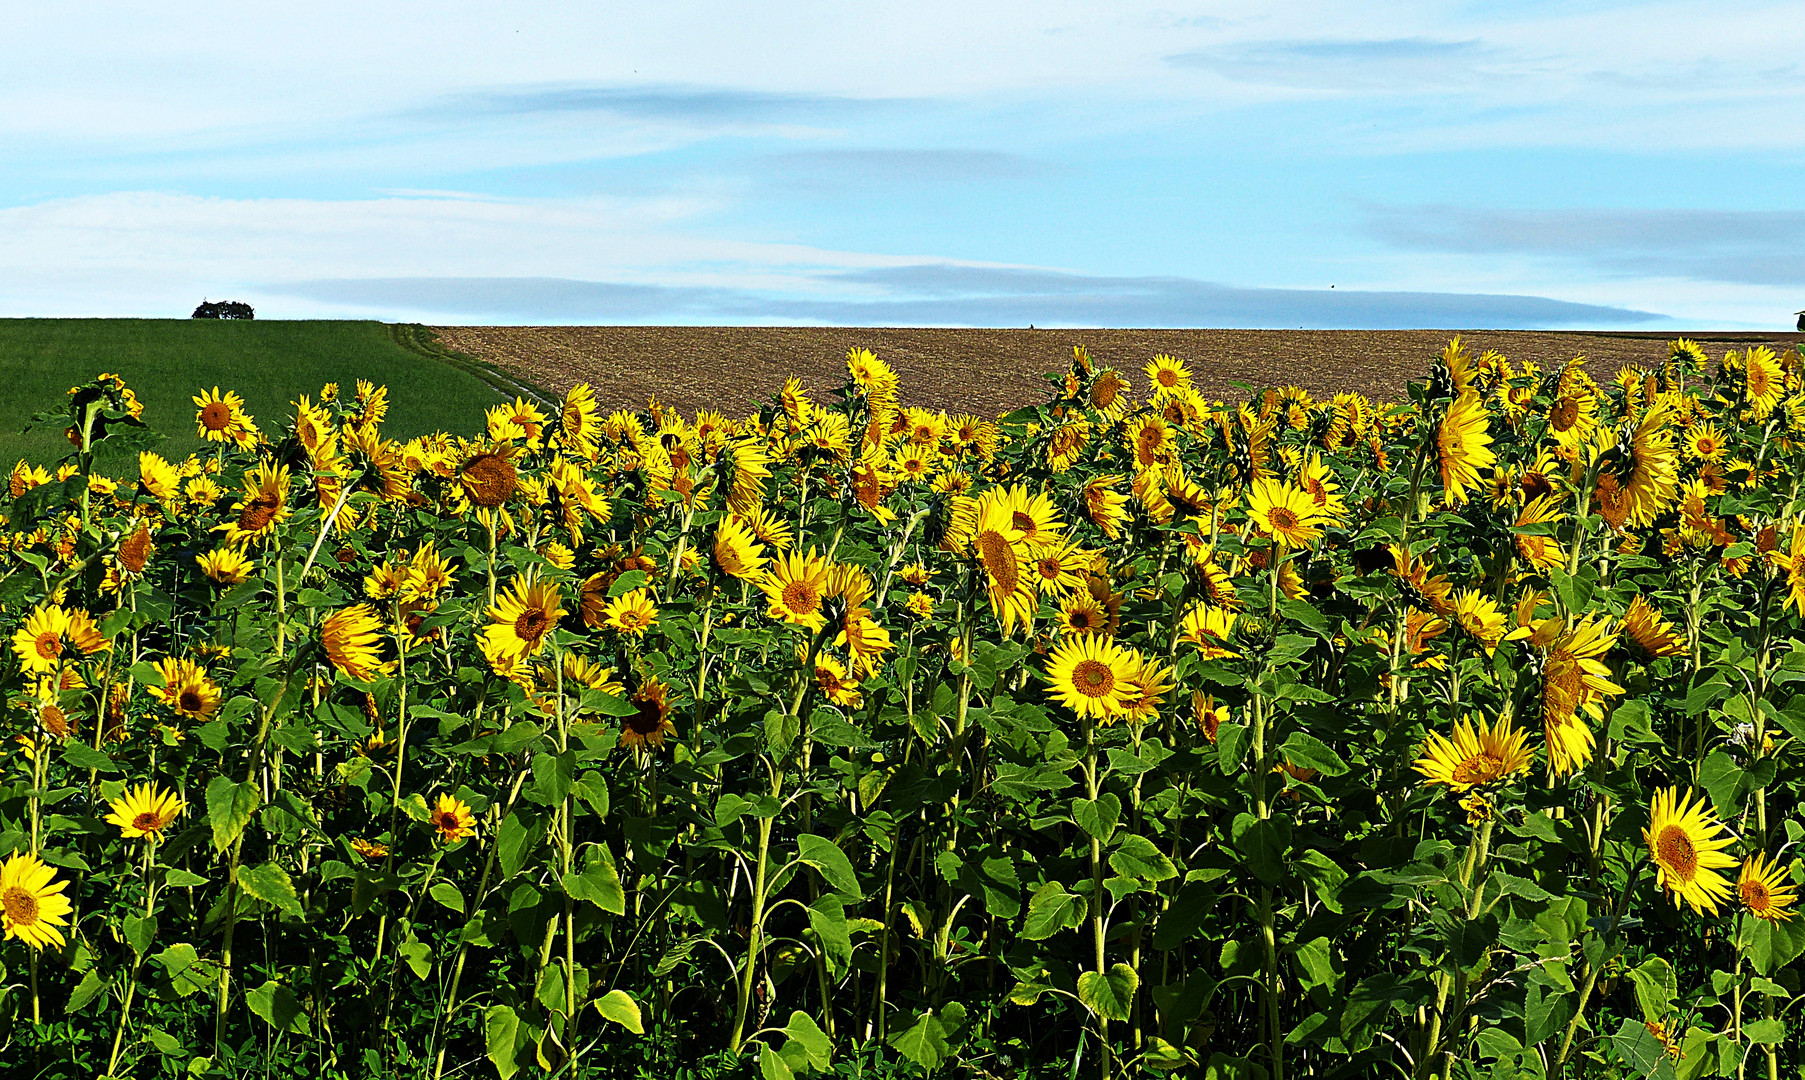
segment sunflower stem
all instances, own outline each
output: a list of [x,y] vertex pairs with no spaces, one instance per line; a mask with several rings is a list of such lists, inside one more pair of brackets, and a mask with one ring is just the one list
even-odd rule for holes
[[1642,864],[1637,860],[1631,868],[1623,889],[1613,907],[1610,923],[1604,935],[1604,952],[1597,963],[1589,964],[1574,1014],[1566,1027],[1552,1073],[1557,1078],[1564,1075],[1564,1066],[1569,1056],[1576,1033],[1584,1017],[1585,1009],[1602,970],[1615,954],[1609,949],[1628,907],[1630,899],[1642,873]]

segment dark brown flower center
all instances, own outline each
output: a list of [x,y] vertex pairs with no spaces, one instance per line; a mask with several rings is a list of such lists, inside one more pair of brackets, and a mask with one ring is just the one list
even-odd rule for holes
[[245,533],[257,533],[267,529],[283,505],[282,495],[269,490],[260,494],[248,502],[242,511],[238,523],[238,528]]
[[62,640],[60,634],[48,631],[38,635],[33,643],[39,656],[46,660],[52,660],[58,658],[62,652]]
[[1771,896],[1768,889],[1764,883],[1754,878],[1740,883],[1739,887],[1742,899],[1747,907],[1759,913],[1767,910],[1771,901]]
[[1289,532],[1296,529],[1299,523],[1296,515],[1286,507],[1273,507],[1269,512],[1269,521],[1273,530],[1277,532]]
[[519,486],[518,473],[513,463],[500,454],[485,452],[472,457],[462,468],[462,480],[468,496],[475,505],[487,509],[498,508],[514,495]]
[[530,645],[536,645],[545,632],[549,621],[541,608],[530,607],[519,615],[515,623],[515,632],[525,642]]
[[195,714],[201,712],[205,704],[203,696],[197,688],[185,687],[178,696],[178,710],[184,713]]
[[629,730],[643,738],[649,737],[660,732],[663,726],[664,714],[657,701],[650,700],[638,702],[638,711],[626,719],[626,725]]
[[143,571],[151,552],[150,538],[147,530],[141,527],[122,542],[118,552],[119,563],[127,571],[135,574]]
[[146,832],[156,832],[164,828],[164,823],[160,815],[152,810],[137,814],[132,823],[135,829]]
[[217,432],[226,430],[231,420],[231,412],[229,406],[223,402],[211,402],[201,408],[199,415],[199,423],[209,431]]
[[1013,512],[1012,519],[1012,524],[1014,528],[1026,534],[1032,535],[1036,530],[1034,518],[1029,514],[1023,511],[1018,510]]
[[1691,839],[1679,825],[1668,825],[1659,834],[1656,843],[1659,860],[1664,868],[1682,880],[1689,883],[1694,879],[1698,868],[1697,854]]

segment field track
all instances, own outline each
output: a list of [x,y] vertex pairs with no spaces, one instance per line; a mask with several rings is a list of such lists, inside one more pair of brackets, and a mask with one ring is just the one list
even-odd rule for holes
[[[900,372],[905,403],[992,414],[1045,398],[1042,373],[1064,369],[1074,344],[1086,344],[1096,362],[1128,372],[1139,390],[1144,390],[1143,364],[1162,351],[1187,359],[1204,394],[1228,400],[1247,396],[1237,382],[1259,387],[1298,384],[1318,395],[1351,390],[1391,400],[1459,331],[1474,353],[1492,347],[1518,363],[1532,359],[1545,367],[1583,354],[1595,376],[1606,377],[1628,362],[1652,365],[1666,358],[1666,342],[1680,333],[1413,330],[1385,331],[747,327],[463,327],[432,327],[445,348],[502,368],[557,392],[587,380],[605,407],[642,406],[651,393],[688,414],[705,407],[736,414],[776,392],[790,374],[822,394],[841,385],[845,352],[853,346],[869,347]],[[1785,349],[1805,340],[1805,333],[1689,333],[1713,356],[1757,342]]]

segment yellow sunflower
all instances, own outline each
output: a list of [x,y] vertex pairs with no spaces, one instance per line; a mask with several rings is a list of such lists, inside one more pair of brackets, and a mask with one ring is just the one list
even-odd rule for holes
[[850,676],[847,666],[834,657],[821,652],[816,656],[814,667],[814,680],[820,693],[834,704],[857,709],[863,700],[857,679]]
[[935,602],[929,594],[919,591],[912,591],[906,602],[906,610],[914,617],[918,619],[927,619],[931,617],[935,608]]
[[154,664],[166,685],[147,687],[150,693],[181,716],[196,720],[208,720],[215,714],[221,702],[221,690],[201,665],[185,658],[167,657]]
[[195,560],[204,575],[211,583],[222,588],[239,584],[249,579],[255,568],[254,564],[246,558],[241,550],[228,546],[197,556]]
[[101,636],[90,615],[81,608],[66,609],[55,603],[36,607],[13,637],[13,648],[27,674],[48,674],[58,670],[68,651],[88,655],[111,648],[111,642]]
[[1465,504],[1468,490],[1478,488],[1480,471],[1495,465],[1497,458],[1490,448],[1492,439],[1488,431],[1489,418],[1482,397],[1470,390],[1461,394],[1449,407],[1437,430],[1438,463],[1446,502],[1452,507]]
[[1557,387],[1556,396],[1549,409],[1547,431],[1555,439],[1560,455],[1571,460],[1591,438],[1596,428],[1598,396],[1595,383],[1574,363],[1564,371]]
[[428,820],[438,832],[440,839],[447,843],[454,843],[475,833],[476,829],[474,816],[469,806],[453,796],[441,793],[437,798]]
[[631,699],[636,708],[635,713],[622,719],[620,738],[622,744],[641,751],[662,746],[667,736],[675,733],[675,727],[670,718],[669,687],[655,678],[646,678],[635,691]]
[[1727,452],[1728,443],[1721,429],[1708,421],[1696,423],[1685,431],[1681,440],[1683,449],[1688,457],[1705,462],[1713,462],[1721,460]]
[[139,454],[140,481],[146,492],[160,502],[170,502],[180,494],[181,472],[176,466],[152,451],[144,451]]
[[1158,354],[1145,367],[1145,372],[1149,378],[1154,394],[1190,389],[1192,385],[1192,376],[1186,364],[1183,360],[1164,354]]
[[1247,510],[1256,530],[1262,535],[1270,538],[1278,548],[1307,546],[1321,537],[1325,516],[1308,492],[1273,479],[1260,479],[1253,482],[1247,496]]
[[1501,717],[1489,727],[1482,719],[1475,724],[1466,718],[1456,722],[1452,740],[1434,732],[1430,733],[1424,755],[1413,766],[1428,779],[1424,782],[1447,785],[1454,792],[1464,792],[1473,787],[1495,783],[1527,770],[1533,757],[1527,746],[1527,733],[1515,727],[1507,717]]
[[513,447],[505,445],[478,446],[459,466],[458,477],[463,493],[471,505],[484,510],[494,510],[503,506],[519,492],[521,486]]
[[1042,593],[1062,596],[1083,586],[1086,580],[1085,572],[1090,562],[1091,553],[1075,541],[1061,546],[1052,546],[1042,549],[1031,560],[1032,575]]
[[601,433],[601,415],[592,390],[586,382],[573,387],[566,395],[560,411],[560,428],[566,449],[585,459],[594,459],[597,448],[597,441]]
[[725,575],[744,580],[755,580],[762,575],[766,562],[763,545],[757,542],[751,530],[737,518],[730,515],[722,520],[716,530],[713,548],[715,561]]
[[1625,615],[1622,633],[1630,638],[1642,652],[1651,658],[1681,655],[1687,648],[1672,623],[1666,619],[1660,609],[1652,605],[1641,595],[1637,595],[1632,601]]
[[1789,921],[1795,913],[1785,910],[1796,902],[1796,887],[1788,878],[1785,868],[1775,860],[1770,860],[1762,853],[1757,853],[1744,860],[1737,884],[1737,893],[1743,904],[1752,915],[1770,922]]
[[509,653],[521,659],[537,654],[565,612],[561,605],[561,592],[557,584],[529,573],[516,576],[488,610],[490,625],[484,628],[483,635],[499,653]]
[[1066,635],[1048,657],[1046,672],[1056,699],[1080,715],[1102,724],[1110,724],[1124,715],[1141,692],[1134,681],[1139,665],[1139,654],[1099,634]]
[[1564,633],[1558,620],[1549,620],[1537,626],[1535,640],[1543,639],[1545,632],[1551,640],[1543,667],[1542,713],[1550,773],[1558,777],[1574,771],[1591,761],[1595,739],[1580,714],[1589,714],[1595,719],[1603,719],[1603,699],[1623,694],[1623,688],[1609,680],[1610,670],[1600,659],[1618,639],[1607,616],[1590,615]]
[[222,396],[217,386],[191,398],[197,408],[196,421],[198,437],[209,442],[235,441],[234,434],[248,418],[243,412],[244,401],[237,393],[228,391]]
[[1734,842],[1703,797],[1690,806],[1691,794],[1682,796],[1676,786],[1656,791],[1651,804],[1649,824],[1642,832],[1651,857],[1658,869],[1657,883],[1674,895],[1676,906],[1683,901],[1697,913],[1717,914],[1717,903],[1732,896],[1731,883],[1717,871],[1738,865],[1736,860],[1722,851]]
[[641,638],[658,620],[658,613],[647,589],[640,588],[628,591],[610,601],[604,610],[605,625],[628,637]]
[[337,669],[353,679],[368,682],[382,674],[378,657],[378,640],[382,624],[369,604],[361,603],[333,613],[324,620],[320,629],[321,642],[329,660]]
[[123,838],[160,839],[164,830],[173,822],[186,805],[174,792],[164,792],[147,782],[132,788],[127,788],[120,798],[109,802],[111,812],[105,820],[120,827]]
[[1123,478],[1117,474],[1105,474],[1093,478],[1085,484],[1083,491],[1085,516],[1110,539],[1120,539],[1122,526],[1128,521],[1127,505],[1130,498],[1116,491],[1115,487]]
[[1773,350],[1765,346],[1754,346],[1747,351],[1742,362],[1748,418],[1756,422],[1764,421],[1780,402],[1785,390],[1785,372]]
[[1464,589],[1455,593],[1452,600],[1455,621],[1464,632],[1480,643],[1489,656],[1505,635],[1507,618],[1491,598],[1478,589]]
[[1004,635],[1009,637],[1017,623],[1031,624],[1038,606],[1034,573],[1028,561],[1028,548],[1022,541],[1022,532],[1012,524],[1012,514],[1006,506],[994,500],[980,500],[977,526],[971,540],[973,553],[986,573],[987,599]]
[[994,519],[1004,519],[1020,538],[1011,540],[1036,551],[1061,543],[1063,536],[1064,524],[1049,495],[1044,492],[1033,492],[1025,485],[993,487],[980,496],[980,519],[989,514]]
[[1055,620],[1061,630],[1073,634],[1110,634],[1110,618],[1104,607],[1093,598],[1087,590],[1079,590],[1066,597]]
[[367,859],[379,859],[388,857],[389,851],[386,845],[359,837],[351,839],[349,843],[352,849],[359,855]]
[[0,921],[4,922],[5,937],[22,939],[36,949],[63,946],[65,939],[58,927],[67,925],[73,904],[62,894],[69,882],[55,880],[55,870],[33,854],[15,852],[0,868]]
[[268,539],[276,527],[290,516],[292,509],[289,504],[290,474],[287,465],[278,466],[266,461],[243,474],[244,490],[241,499],[234,507],[237,517],[219,526],[217,530],[225,532],[229,543],[239,546]]

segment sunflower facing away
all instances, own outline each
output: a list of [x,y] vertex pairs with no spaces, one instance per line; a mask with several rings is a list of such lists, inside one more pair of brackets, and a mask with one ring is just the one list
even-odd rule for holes
[[1603,719],[1603,699],[1623,694],[1623,688],[1609,680],[1610,670],[1600,659],[1618,640],[1606,616],[1589,616],[1563,634],[1558,620],[1547,620],[1537,626],[1536,639],[1551,640],[1543,670],[1542,715],[1547,747],[1549,772],[1558,777],[1573,772],[1591,760],[1595,740],[1580,713]]
[[1516,728],[1507,717],[1501,717],[1489,727],[1482,719],[1476,723],[1464,718],[1456,722],[1452,740],[1432,731],[1425,747],[1425,756],[1414,763],[1414,768],[1428,779],[1424,782],[1443,784],[1456,792],[1464,792],[1473,787],[1494,783],[1529,769],[1532,757],[1527,745],[1527,732]]
[[428,819],[446,843],[454,843],[475,833],[475,820],[469,806],[453,796],[440,793]]
[[1657,791],[1652,800],[1649,823],[1643,833],[1651,858],[1658,868],[1657,883],[1674,895],[1676,905],[1683,901],[1697,913],[1717,914],[1717,903],[1732,896],[1732,886],[1718,871],[1737,865],[1736,860],[1722,851],[1734,842],[1704,798],[1689,806],[1690,794],[1682,796],[1676,786]]
[[1127,712],[1129,705],[1140,696],[1140,688],[1133,682],[1139,667],[1137,653],[1098,633],[1066,635],[1049,656],[1046,672],[1058,700],[1083,717],[1108,725]]
[[1756,917],[1772,922],[1789,921],[1795,913],[1785,910],[1796,902],[1796,887],[1788,878],[1785,867],[1757,852],[1744,861],[1737,883],[1737,893],[1747,910]]
[[183,717],[194,720],[206,720],[212,717],[220,705],[221,691],[202,666],[186,658],[166,657],[154,665],[164,680],[164,686],[147,688],[152,695]]
[[565,613],[561,606],[561,594],[557,585],[529,574],[515,576],[508,588],[487,611],[492,623],[483,630],[483,635],[497,651],[522,658],[534,655],[541,649],[547,636]]
[[0,868],[0,921],[4,921],[5,937],[22,939],[37,949],[64,945],[64,937],[58,927],[66,925],[73,906],[62,894],[69,882],[55,882],[55,870],[33,854],[15,852]]
[[378,638],[381,624],[370,605],[361,603],[333,613],[324,620],[320,627],[321,642],[330,662],[341,672],[358,681],[371,681],[381,673],[378,655]]
[[164,830],[172,823],[185,807],[185,803],[173,792],[164,792],[147,782],[132,788],[127,788],[122,797],[109,803],[111,811],[105,820],[120,827],[123,838],[160,839]]

